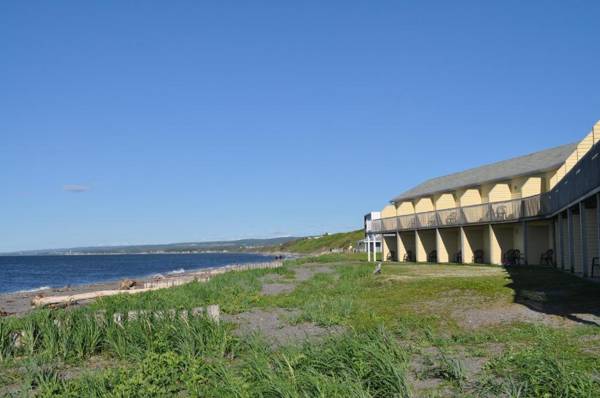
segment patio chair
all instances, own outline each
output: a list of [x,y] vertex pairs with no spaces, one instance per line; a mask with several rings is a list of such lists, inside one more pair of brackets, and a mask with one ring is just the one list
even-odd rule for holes
[[496,220],[505,220],[507,217],[507,211],[506,206],[502,205],[496,208]]
[[543,265],[549,265],[553,266],[554,264],[554,254],[553,249],[549,249],[541,254],[540,257],[540,264]]
[[427,258],[427,262],[432,263],[438,262],[437,261],[437,250],[432,250],[429,254]]
[[513,264],[514,260],[514,251],[513,249],[509,249],[503,254],[502,259],[502,264],[505,265],[515,265]]
[[396,253],[394,252],[396,251],[390,250],[387,256],[387,260],[390,261],[394,260],[396,257]]
[[449,214],[448,215],[446,218],[446,225],[451,225],[456,224],[457,220],[456,212],[453,212]]
[[473,262],[476,263],[480,263],[480,264],[484,262],[484,254],[483,250],[479,249],[478,249],[473,252]]
[[515,249],[513,253],[514,253],[514,258],[513,260],[515,265],[526,265],[526,258],[521,253],[519,249]]
[[404,256],[404,257],[403,261],[408,262],[414,262],[414,257],[412,251],[408,250],[407,250]]
[[436,226],[437,224],[437,219],[436,215],[433,215],[429,217],[428,222],[428,226]]
[[595,257],[592,259],[591,274],[591,278],[594,278],[594,270],[596,267],[600,267],[600,261],[599,257]]
[[460,249],[455,255],[454,259],[455,263],[462,263],[462,252]]

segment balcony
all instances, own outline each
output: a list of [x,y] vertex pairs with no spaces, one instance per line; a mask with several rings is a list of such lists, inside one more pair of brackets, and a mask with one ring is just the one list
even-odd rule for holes
[[442,227],[473,225],[487,223],[511,222],[543,216],[544,203],[547,199],[547,195],[543,194],[527,198],[447,209],[380,219],[371,221],[371,229],[366,231],[373,233],[395,232],[404,230],[427,229]]

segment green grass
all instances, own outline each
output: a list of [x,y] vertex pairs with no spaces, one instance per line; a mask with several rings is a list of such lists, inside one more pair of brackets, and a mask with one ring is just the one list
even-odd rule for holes
[[[382,275],[372,276],[373,265],[357,255],[328,254],[317,258],[304,258],[290,261],[281,269],[238,272],[221,275],[206,283],[195,283],[150,293],[109,297],[82,308],[50,311],[41,309],[21,318],[0,318],[0,394],[77,397],[84,396],[141,396],[324,397],[453,396],[584,397],[600,396],[600,328],[588,325],[562,327],[540,323],[515,322],[470,329],[458,322],[454,312],[508,306],[517,301],[549,314],[563,302],[569,302],[573,312],[594,313],[600,304],[600,287],[549,268],[521,267],[507,270],[489,266],[385,264]],[[227,314],[258,308],[294,308],[300,310],[291,323],[311,322],[323,326],[343,327],[342,333],[334,334],[322,342],[282,346],[274,349],[258,336],[238,337],[227,323],[216,325],[203,318],[125,321],[122,327],[112,322],[111,313],[132,310],[188,309],[218,303]],[[297,267],[328,267],[335,272],[319,273],[297,285],[293,292],[272,296],[260,295],[263,275],[276,273],[291,282]],[[416,387],[414,377],[435,378],[439,383],[426,388]],[[468,365],[477,357],[486,364],[474,374]],[[107,322],[97,322],[92,315],[97,310],[106,310]],[[415,373],[412,363],[421,358],[427,367]],[[17,331],[22,332],[19,348],[10,343]]]
[[364,238],[364,230],[350,231],[352,232],[337,233],[316,237],[304,238],[285,243],[281,245],[271,248],[275,250],[296,253],[315,253],[326,252],[335,249],[341,249],[346,250],[351,246],[356,248],[356,242]]

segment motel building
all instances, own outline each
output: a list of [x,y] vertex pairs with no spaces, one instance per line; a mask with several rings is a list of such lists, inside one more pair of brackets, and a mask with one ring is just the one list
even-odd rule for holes
[[548,149],[511,159],[428,180],[392,199],[365,227],[366,242],[381,242],[381,256],[384,261],[513,265],[523,264],[536,265],[551,265],[587,278],[600,278],[600,162],[600,122],[598,122],[584,139],[579,142]]

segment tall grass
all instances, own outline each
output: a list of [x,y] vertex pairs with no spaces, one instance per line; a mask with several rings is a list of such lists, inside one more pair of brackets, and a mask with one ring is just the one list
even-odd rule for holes
[[172,351],[148,353],[141,358],[136,366],[87,375],[73,381],[65,381],[43,372],[36,380],[36,387],[42,396],[108,396],[147,397],[170,396],[180,394],[198,396],[257,397],[408,397],[409,393],[405,377],[407,356],[384,329],[375,329],[367,333],[349,333],[339,338],[331,339],[320,345],[305,344],[301,347],[290,347],[275,353],[263,342],[254,338],[241,343],[243,352],[238,365],[233,366],[217,349],[201,356],[184,354]]

